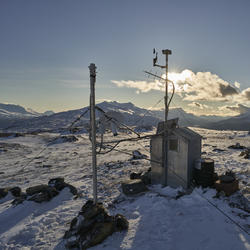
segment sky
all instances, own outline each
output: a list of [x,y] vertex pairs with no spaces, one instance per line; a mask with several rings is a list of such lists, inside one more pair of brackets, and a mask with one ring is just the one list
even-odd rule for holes
[[52,110],[56,112],[85,107],[89,102],[89,63],[95,63],[97,67],[96,90],[97,102],[108,100],[123,102],[131,102],[140,107],[164,108],[164,102],[155,105],[165,95],[163,83],[147,75],[142,71],[147,70],[162,76],[164,71],[152,65],[154,47],[158,52],[158,64],[165,64],[161,49],[169,49],[173,52],[169,57],[169,78],[175,83],[176,91],[171,107],[180,107],[189,112],[200,114],[228,115],[242,113],[250,107],[250,31],[250,0],[212,0],[208,1],[196,0],[150,0],[99,0],[93,1],[73,0],[0,0],[0,103],[14,103],[41,112]]

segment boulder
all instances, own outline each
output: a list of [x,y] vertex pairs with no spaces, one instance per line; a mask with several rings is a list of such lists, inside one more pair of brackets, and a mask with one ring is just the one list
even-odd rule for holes
[[53,187],[46,185],[38,185],[26,189],[26,192],[28,196],[32,196],[28,198],[28,200],[37,202],[39,203],[44,201],[48,201],[57,195],[58,195],[59,192]]
[[137,172],[133,172],[130,174],[130,178],[131,180],[136,179],[140,179],[142,172],[136,173]]
[[101,203],[94,204],[94,202],[92,200],[88,200],[84,206],[82,208],[80,214],[84,216],[85,219],[91,219],[99,214],[107,214],[107,213],[105,209]]
[[239,156],[243,156],[245,160],[246,159],[250,159],[250,149],[249,148],[241,152]]
[[21,188],[16,186],[17,187],[13,187],[9,189],[9,190],[14,197],[19,197],[21,194]]
[[149,171],[144,173],[143,173],[140,178],[145,185],[150,185],[151,183],[151,172]]
[[128,222],[124,216],[119,214],[115,216],[109,216],[107,212],[101,203],[94,204],[93,200],[88,200],[83,206],[77,217],[73,219],[70,225],[70,230],[66,231],[64,236],[65,242],[65,246],[70,249],[86,249],[90,247],[94,246],[100,243],[104,240],[115,231],[119,231],[128,229]]
[[36,193],[42,192],[46,190],[48,187],[48,185],[40,184],[42,185],[38,185],[27,188],[26,191],[27,195],[31,196],[32,195]]
[[73,195],[77,195],[78,193],[77,189],[74,186],[64,182],[64,178],[62,177],[58,177],[56,178],[50,179],[48,183],[49,186],[53,187],[57,190],[60,191],[66,187],[67,187],[71,190],[70,191]]
[[148,190],[144,183],[143,183],[141,179],[137,179],[133,180],[127,180],[122,183],[122,190],[124,194],[128,195],[132,195],[147,191]]
[[116,214],[118,215],[115,215],[114,219],[115,223],[115,231],[120,231],[129,229],[128,228],[129,224],[126,218],[124,218],[126,217],[120,214]]
[[27,196],[26,194],[21,193],[21,195],[17,197],[11,202],[13,206],[14,205],[15,206],[20,204],[24,202],[26,200]]
[[48,201],[53,197],[49,197],[51,196],[47,193],[45,192],[39,192],[41,193],[36,193],[31,196],[31,197],[27,200],[32,201],[39,203],[47,201]]
[[62,177],[56,177],[58,178],[53,178],[49,180],[48,185],[53,187],[57,189],[59,191],[60,191],[64,188],[66,183],[64,182],[64,178]]
[[74,142],[78,141],[78,138],[76,136],[72,135],[68,135],[66,136],[61,136],[62,143],[63,142]]
[[111,222],[105,222],[103,223],[96,223],[91,231],[90,235],[90,239],[85,242],[82,246],[83,249],[91,247],[101,243],[102,242],[115,231],[114,226],[115,225]]
[[4,198],[8,193],[8,189],[4,188],[0,188],[0,199]]
[[232,145],[227,148],[232,149],[245,149],[246,147],[239,144],[241,143],[236,143],[235,145]]
[[151,168],[150,168],[146,171],[148,172],[138,172],[140,173],[132,172],[130,175],[130,179],[132,180],[137,179],[141,179],[144,184],[147,185],[151,184]]
[[144,159],[148,157],[144,154],[140,153],[140,151],[136,150],[134,150],[133,153],[133,159]]

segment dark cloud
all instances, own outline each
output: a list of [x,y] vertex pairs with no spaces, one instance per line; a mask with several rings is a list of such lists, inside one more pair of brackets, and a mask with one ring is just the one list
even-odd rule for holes
[[189,106],[197,108],[202,109],[208,108],[208,106],[204,104],[196,102],[193,102],[189,104],[187,105]]
[[219,86],[220,94],[221,92],[222,97],[229,96],[233,95],[238,94],[237,90],[233,87],[228,84],[229,85],[227,85],[220,83]]
[[250,111],[250,108],[241,104],[239,104],[235,106],[227,106],[223,107],[225,108],[232,111],[237,112],[241,114],[245,113]]

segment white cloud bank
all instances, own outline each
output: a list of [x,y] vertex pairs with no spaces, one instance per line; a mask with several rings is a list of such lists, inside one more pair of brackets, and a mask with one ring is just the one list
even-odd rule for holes
[[[250,103],[250,87],[240,92],[240,83],[236,82],[235,81],[234,86],[230,84],[226,81],[221,78],[217,75],[210,72],[199,72],[195,73],[190,70],[186,69],[179,73],[169,73],[169,79],[173,81],[175,85],[176,93],[181,96],[182,96],[183,100],[191,101],[197,108],[198,106],[193,102],[201,101],[230,101],[234,103]],[[145,81],[128,81],[120,80],[122,81],[113,80],[111,81],[119,87],[135,88],[137,93],[141,93],[148,92],[154,90],[165,91],[164,83],[157,80],[149,82]],[[201,108],[205,108],[205,106],[199,106]],[[164,78],[164,74],[162,77]],[[171,87],[171,83],[169,86]]]

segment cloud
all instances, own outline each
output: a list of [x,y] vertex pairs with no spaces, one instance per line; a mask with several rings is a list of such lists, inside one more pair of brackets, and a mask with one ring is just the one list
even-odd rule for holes
[[240,83],[239,82],[235,82],[234,84],[237,89],[241,88],[240,87]]
[[134,88],[138,90],[137,93],[141,93],[139,92],[145,93],[150,91],[153,90],[165,91],[164,84],[159,81],[156,80],[152,82],[142,81],[131,81],[133,80],[126,81],[122,80],[120,81],[112,80],[111,82],[115,84],[119,87],[121,87]]
[[189,106],[201,109],[205,109],[209,108],[207,105],[196,102],[193,102],[187,105]]
[[209,101],[213,100],[214,101],[225,101],[230,99],[233,95],[237,95],[238,93],[237,89],[235,88],[215,74],[213,74],[210,72],[199,72],[195,73],[191,72],[189,77],[183,81],[178,81],[177,83],[178,85],[182,85],[187,84],[186,91],[184,94],[184,98],[185,100],[194,101],[202,100]]
[[238,113],[243,114],[247,112],[250,112],[250,107],[245,106],[241,104],[237,104],[239,105],[231,106],[223,106],[219,108],[222,111],[232,111]]
[[250,101],[250,88],[246,88],[248,89],[243,90],[241,94],[241,96],[242,96],[244,100],[249,101]]
[[[250,102],[250,88],[245,89],[241,92],[239,88],[241,83],[235,82],[233,85],[219,77],[219,76],[210,72],[200,72],[194,73],[193,71],[186,69],[179,73],[169,73],[169,79],[174,82],[175,86],[176,93],[183,98],[183,100],[194,102],[201,101],[218,101],[220,102],[225,101],[229,101],[237,103],[241,103]],[[159,81],[157,80],[149,82],[145,81],[128,81],[120,80],[122,81],[113,80],[112,82],[119,87],[123,87],[132,88],[136,89],[136,93],[144,93],[153,90],[165,91],[164,82]],[[173,85],[169,84],[169,90],[170,92]],[[164,75],[161,76],[164,78]]]

